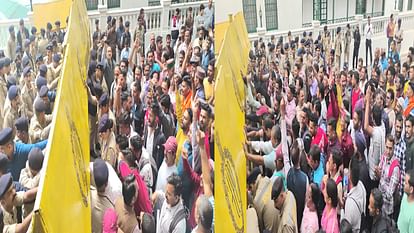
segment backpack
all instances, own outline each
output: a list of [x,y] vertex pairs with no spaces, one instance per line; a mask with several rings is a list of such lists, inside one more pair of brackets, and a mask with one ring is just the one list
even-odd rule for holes
[[191,231],[191,227],[190,227],[188,219],[189,215],[189,211],[183,204],[183,208],[178,211],[175,215],[173,219],[170,224],[168,232],[171,233],[173,232],[177,225],[181,220],[185,219],[186,223],[186,233],[192,232]]
[[359,232],[367,232],[369,228],[367,222],[366,216],[362,208],[362,211],[361,208],[358,204],[355,199],[349,196],[349,198],[353,200],[358,208],[358,210],[361,214],[360,215],[361,217],[360,218],[361,220]]
[[155,192],[157,178],[158,172],[157,166],[153,157],[148,158],[150,159],[145,159],[143,163],[141,165],[139,169],[140,170],[146,165],[149,163],[151,166],[152,174],[153,178],[153,182],[152,187],[148,187],[151,188],[152,192]]

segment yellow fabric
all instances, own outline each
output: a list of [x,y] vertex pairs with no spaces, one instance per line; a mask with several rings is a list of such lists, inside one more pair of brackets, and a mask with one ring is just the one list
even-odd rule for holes
[[388,82],[386,90],[388,93],[388,89],[389,91],[390,89],[393,90],[394,94],[395,97],[396,93],[396,85],[394,84],[395,85],[390,85]]
[[89,35],[89,26],[85,2],[81,0],[74,0],[73,2],[67,35],[67,41],[62,70],[62,75],[57,92],[56,103],[53,114],[52,126],[46,151],[43,167],[45,175],[41,178],[35,204],[31,232],[91,232],[90,174],[89,167],[89,136],[87,94],[85,87],[86,70],[90,45]]
[[406,81],[405,85],[404,83],[404,89],[402,98],[403,96],[404,98],[406,94],[409,86],[409,82],[411,81],[407,80],[409,81]]
[[341,139],[342,133],[341,126],[341,122],[343,111],[342,93],[342,90],[340,85],[337,85],[337,101],[338,105],[339,115],[337,123],[337,127],[336,130],[338,138]]
[[176,136],[177,146],[177,151],[176,155],[175,164],[178,165],[179,158],[181,157],[181,154],[183,146],[187,138],[187,134],[186,136],[183,131],[179,126]]
[[[58,19],[61,23],[60,27],[65,28],[67,27],[66,23],[66,19],[70,12],[70,7],[73,0],[49,0],[45,1],[42,1],[42,3],[33,3],[33,23],[36,28],[46,28],[47,23],[50,22],[55,30],[55,23]],[[87,23],[89,26],[89,20]]]
[[240,71],[247,72],[248,54],[250,46],[244,20],[242,13],[238,13],[228,25],[227,29],[220,30],[224,35],[216,35],[217,38],[224,38],[219,49],[216,66],[216,87],[215,92],[217,100],[215,104],[215,159],[215,199],[216,203],[215,218],[219,220],[215,224],[215,232],[245,232],[246,230],[246,161],[241,142],[245,141],[243,127],[245,123],[244,114],[244,105],[245,99],[244,84],[241,76]]
[[213,95],[214,87],[213,83],[210,83],[206,77],[203,81],[203,83],[205,95],[206,100],[209,100]]

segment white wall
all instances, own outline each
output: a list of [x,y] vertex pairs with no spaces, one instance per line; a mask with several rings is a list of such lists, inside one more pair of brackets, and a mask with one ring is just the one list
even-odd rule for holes
[[[335,19],[341,18],[345,18],[347,15],[347,0],[335,0],[335,13],[334,15]],[[349,16],[351,12],[349,8],[348,10],[348,14]],[[350,3],[351,0],[349,0]]]
[[222,22],[228,21],[228,15],[231,14],[235,14],[239,12],[242,12],[243,10],[242,0],[216,0],[215,5],[215,22],[216,24]]
[[[395,0],[386,0],[384,4],[384,16],[389,16],[393,11],[395,7]],[[376,1],[380,2],[379,0]],[[381,5],[380,3],[379,5]],[[397,3],[398,5],[398,2]],[[398,10],[398,7],[397,8]]]
[[[287,30],[291,29],[300,28],[302,27],[302,0],[278,0],[277,4],[278,10],[278,30]],[[303,9],[303,11],[310,11],[310,14],[312,14],[312,8],[308,9]],[[309,0],[305,0],[303,1],[307,1]]]
[[148,0],[122,0],[120,1],[121,5],[121,8],[124,9],[128,9],[135,8],[144,7],[148,6]]
[[302,16],[302,20],[303,24],[307,23],[311,23],[313,19],[313,0],[303,0],[302,3],[302,12],[303,12]]
[[356,0],[349,0],[349,16],[354,16],[356,11]]

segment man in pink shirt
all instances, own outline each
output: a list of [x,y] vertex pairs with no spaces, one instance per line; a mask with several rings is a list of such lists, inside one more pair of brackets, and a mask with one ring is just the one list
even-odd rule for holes
[[358,100],[363,96],[360,89],[358,83],[359,85],[359,74],[360,73],[351,71],[351,75],[352,77],[351,81],[352,85],[351,105],[351,112],[354,112],[355,108],[355,106]]
[[328,140],[326,135],[322,128],[318,126],[318,120],[317,116],[313,113],[310,113],[309,118],[309,131],[312,136],[311,146],[312,145],[316,145],[319,147],[320,147],[322,153],[326,154],[327,147],[328,143]]

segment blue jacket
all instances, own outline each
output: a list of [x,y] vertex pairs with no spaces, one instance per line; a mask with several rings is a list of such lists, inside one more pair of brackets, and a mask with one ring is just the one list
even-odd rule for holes
[[15,142],[15,149],[12,158],[13,159],[9,161],[8,167],[8,171],[11,172],[14,181],[19,181],[20,173],[23,168],[25,168],[29,153],[32,148],[37,147],[43,150],[46,147],[48,139],[34,144],[26,144],[19,142]]

